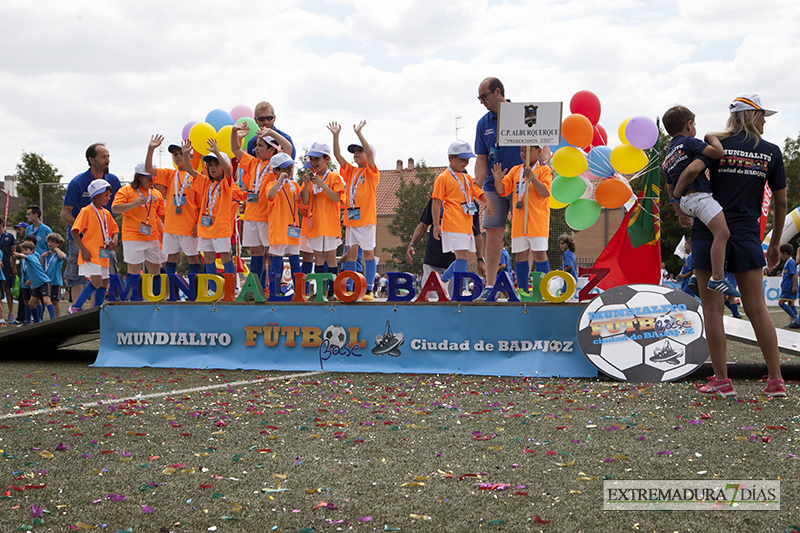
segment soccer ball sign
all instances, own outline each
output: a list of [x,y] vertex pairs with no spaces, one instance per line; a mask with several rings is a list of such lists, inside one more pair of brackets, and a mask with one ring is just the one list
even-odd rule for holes
[[323,339],[328,341],[330,345],[340,348],[344,347],[347,341],[347,333],[342,325],[331,325],[323,332]]
[[602,372],[615,379],[632,382],[656,382],[677,380],[689,374],[706,361],[709,354],[705,334],[700,303],[685,293],[658,285],[637,284],[615,287],[595,297],[585,308],[579,319],[577,337],[581,349],[589,361]]

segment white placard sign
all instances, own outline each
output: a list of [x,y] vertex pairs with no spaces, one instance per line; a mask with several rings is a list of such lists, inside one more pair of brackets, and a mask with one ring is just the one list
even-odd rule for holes
[[546,102],[532,103],[502,102],[499,107],[497,140],[500,146],[555,145],[560,143],[560,131],[562,119],[563,102]]

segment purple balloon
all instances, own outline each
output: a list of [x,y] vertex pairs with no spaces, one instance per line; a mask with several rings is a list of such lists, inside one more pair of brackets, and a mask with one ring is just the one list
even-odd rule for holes
[[635,116],[628,121],[625,130],[625,136],[630,145],[643,150],[648,149],[654,146],[658,139],[658,129],[654,121],[648,117],[644,116]]
[[189,133],[193,125],[197,124],[197,121],[192,121],[190,122],[189,122],[183,127],[181,135],[181,140],[189,139]]

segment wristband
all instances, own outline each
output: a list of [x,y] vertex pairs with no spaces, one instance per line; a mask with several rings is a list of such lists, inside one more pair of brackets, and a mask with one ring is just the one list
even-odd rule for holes
[[416,250],[416,247],[414,243],[412,242],[410,242],[409,245],[410,246]]
[[485,264],[485,260],[484,257],[479,257],[478,256],[477,261],[484,262]]
[[678,202],[678,199],[673,198],[669,200],[671,204],[672,203]]

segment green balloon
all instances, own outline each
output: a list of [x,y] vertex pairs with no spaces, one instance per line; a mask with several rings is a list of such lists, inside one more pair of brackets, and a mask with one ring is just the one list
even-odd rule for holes
[[259,130],[258,126],[254,119],[250,117],[242,117],[235,122],[237,123],[246,122],[250,130],[248,134],[244,139],[244,147],[245,151],[250,140],[255,137]]
[[598,220],[601,210],[601,206],[595,200],[587,199],[579,199],[569,204],[565,211],[565,218],[568,225],[573,229],[577,231],[583,230],[589,228]]
[[579,199],[584,194],[586,187],[585,181],[579,177],[565,177],[557,174],[551,186],[551,195],[558,201],[565,204],[569,204]]

